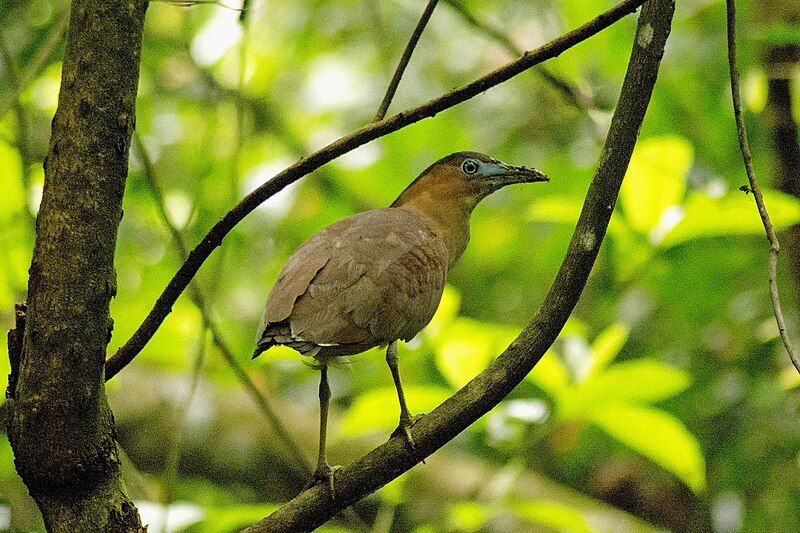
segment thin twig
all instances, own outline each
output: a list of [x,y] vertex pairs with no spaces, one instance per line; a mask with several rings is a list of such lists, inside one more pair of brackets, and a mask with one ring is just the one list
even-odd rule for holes
[[[510,53],[515,56],[523,55],[524,51],[505,34],[493,26],[479,19],[458,0],[445,0],[445,2],[469,24],[477,30],[501,45]],[[537,73],[559,93],[569,103],[578,109],[587,112],[595,108],[591,98],[576,86],[565,79],[552,72],[543,65],[541,65],[532,71]]]
[[0,104],[0,120],[4,116],[27,86],[41,71],[46,62],[51,56],[56,48],[62,41],[66,33],[69,21],[69,17],[65,16],[60,16],[54,26],[49,36],[41,46],[25,70],[19,74],[17,83],[7,96],[7,100]]
[[106,378],[110,379],[132,360],[150,340],[172,308],[179,295],[184,291],[203,263],[220,244],[225,236],[246,216],[267,199],[290,184],[334,159],[362,145],[450,108],[508,80],[526,70],[563,52],[613,24],[636,9],[647,0],[624,0],[590,21],[512,62],[468,84],[414,108],[400,113],[376,123],[371,123],[350,134],[335,141],[293,164],[253,191],[244,198],[221,219],[212,228],[195,248],[168,284],[141,325],[131,337],[106,363]]
[[730,70],[733,105],[739,143],[742,154],[749,183],[755,201],[770,244],[769,271],[769,282],[771,298],[780,336],[793,365],[800,373],[800,361],[787,333],[777,285],[777,262],[780,249],[780,245],[767,211],[755,175],[741,104],[739,74],[736,61],[735,0],[727,0],[728,14],[728,55]]
[[166,524],[169,516],[168,507],[174,500],[176,483],[178,474],[180,458],[180,446],[185,432],[187,415],[199,385],[206,354],[208,331],[207,323],[203,322],[200,328],[200,332],[190,375],[188,381],[189,386],[185,396],[175,407],[174,420],[167,451],[164,469],[164,480],[163,497],[164,509],[162,521]]
[[765,205],[755,174],[741,104],[739,74],[736,56],[736,38],[735,19],[736,13],[735,0],[727,0],[727,30],[728,56],[731,84],[731,91],[739,144],[743,158],[750,189],[752,193],[770,245],[769,254],[769,284],[772,303],[780,336],[791,361],[800,374],[800,360],[788,337],[777,285],[777,263],[780,250],[779,242]]
[[394,96],[403,74],[408,64],[421,35],[429,20],[439,0],[429,0],[427,5],[417,25],[414,30],[401,58],[374,119],[373,122],[379,122],[383,119]]
[[[237,378],[245,388],[264,415],[277,435],[291,452],[293,457],[305,472],[311,473],[311,464],[302,452],[300,447],[291,435],[269,402],[239,363],[223,336],[218,326],[211,315],[210,309],[201,290],[197,286],[195,281],[191,283],[190,298],[200,312],[203,320],[211,333],[213,341]],[[137,131],[134,135],[135,145],[143,164],[144,175],[153,195],[160,218],[170,233],[172,242],[183,261],[189,256],[183,237],[178,229],[172,222],[167,212],[164,197],[157,180],[151,159],[144,146]]]

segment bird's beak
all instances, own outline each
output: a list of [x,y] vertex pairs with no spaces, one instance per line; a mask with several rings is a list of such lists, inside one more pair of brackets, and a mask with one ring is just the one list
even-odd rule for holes
[[500,164],[500,166],[503,170],[500,176],[507,180],[507,184],[518,183],[529,183],[534,182],[549,181],[549,177],[537,169],[523,166],[512,166],[504,164]]
[[483,176],[485,182],[491,186],[493,190],[509,185],[519,183],[527,183],[549,181],[548,176],[536,169],[523,166],[513,166],[499,162],[491,164]]

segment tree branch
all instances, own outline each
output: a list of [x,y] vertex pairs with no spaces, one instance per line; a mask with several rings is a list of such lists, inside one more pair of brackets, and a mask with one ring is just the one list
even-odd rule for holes
[[727,34],[729,67],[731,82],[731,91],[739,144],[751,190],[770,245],[768,275],[771,298],[779,333],[790,359],[796,370],[800,373],[800,360],[788,337],[777,285],[777,263],[780,246],[756,179],[741,106],[739,76],[736,57],[735,0],[727,0]]
[[373,122],[378,122],[384,119],[389,106],[395,94],[404,72],[409,62],[417,43],[439,0],[429,0],[429,1],[403,53],[374,119]]
[[427,118],[467,100],[493,87],[546,60],[554,57],[611,25],[623,17],[635,11],[646,0],[622,0],[621,2],[592,20],[512,62],[466,85],[440,97],[376,123],[370,124],[328,145],[293,164],[253,191],[216,223],[203,239],[195,248],[168,284],[141,325],[131,337],[106,363],[106,379],[110,379],[132,360],[149,341],[165,318],[171,311],[172,306],[205,261],[228,233],[247,215],[275,193],[332,160],[366,143]]
[[[41,511],[48,531],[141,531],[138,513],[125,491],[121,477],[113,417],[104,392],[103,365],[112,326],[108,305],[115,292],[114,255],[127,173],[129,145],[133,128],[146,0],[110,0],[106,2],[72,0],[58,108],[53,121],[49,152],[44,162],[45,176],[43,195],[37,219],[37,235],[29,275],[26,319],[16,385],[7,402],[9,439],[13,447],[16,469]],[[36,60],[27,71],[35,70]]]
[[674,10],[674,0],[650,0],[642,10],[626,76],[596,173],[587,193],[583,208],[565,258],[550,290],[541,307],[516,340],[485,370],[414,426],[415,452],[410,451],[402,436],[394,438],[336,473],[336,500],[332,501],[328,484],[320,484],[304,492],[249,529],[250,533],[273,531],[309,531],[325,522],[337,511],[350,505],[394,479],[445,444],[500,402],[524,379],[555,339],[574,308],[587,280],[605,233],[652,93]]

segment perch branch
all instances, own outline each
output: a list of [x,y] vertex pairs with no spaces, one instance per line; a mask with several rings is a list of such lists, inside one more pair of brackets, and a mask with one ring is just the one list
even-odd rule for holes
[[727,0],[727,27],[728,59],[730,72],[732,100],[739,144],[751,190],[770,245],[768,274],[771,299],[780,336],[791,361],[797,371],[800,372],[800,360],[788,337],[777,285],[777,264],[780,245],[767,211],[755,174],[741,105],[739,75],[736,57],[735,0]]
[[384,119],[389,106],[395,94],[404,72],[408,64],[419,39],[431,16],[439,0],[430,0],[427,5],[404,51],[377,112],[373,122],[378,122]]
[[339,139],[291,165],[246,196],[220,220],[212,228],[194,249],[164,290],[143,322],[131,337],[106,363],[106,379],[110,379],[132,360],[149,341],[171,310],[172,306],[205,261],[228,233],[247,215],[275,193],[332,160],[366,143],[429,117],[469,99],[513,77],[537,64],[554,57],[611,25],[628,14],[633,12],[646,0],[624,0],[594,19],[512,62],[466,85],[412,109],[400,113],[376,123],[372,123],[346,136]]
[[499,357],[463,388],[418,422],[413,428],[416,451],[411,451],[402,437],[395,437],[336,473],[336,501],[332,500],[328,484],[320,484],[304,492],[249,529],[249,533],[283,531],[309,531],[325,522],[337,511],[352,504],[398,476],[441,447],[499,403],[524,379],[555,339],[573,310],[585,285],[607,228],[654,86],[674,10],[674,0],[650,0],[642,10],[624,83],[594,178],[588,190],[581,214],[564,260],[553,284],[541,307],[523,331]]

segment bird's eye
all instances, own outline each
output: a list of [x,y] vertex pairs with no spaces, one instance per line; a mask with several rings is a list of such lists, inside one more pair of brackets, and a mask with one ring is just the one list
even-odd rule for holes
[[462,169],[466,174],[470,175],[476,173],[478,169],[478,165],[475,160],[471,159],[466,159],[462,164]]

